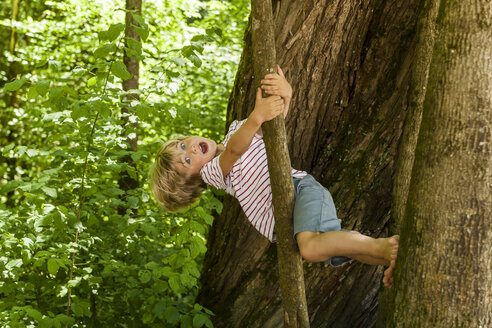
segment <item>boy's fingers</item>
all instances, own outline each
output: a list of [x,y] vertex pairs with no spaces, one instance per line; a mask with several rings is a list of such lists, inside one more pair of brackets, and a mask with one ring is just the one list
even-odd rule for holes
[[284,76],[283,72],[278,64],[277,65],[277,71],[280,76],[284,77]]
[[270,73],[266,75],[265,75],[264,79],[277,79],[279,75],[274,73]]
[[260,88],[257,89],[256,98],[257,100],[261,100],[263,98],[262,95],[262,89]]

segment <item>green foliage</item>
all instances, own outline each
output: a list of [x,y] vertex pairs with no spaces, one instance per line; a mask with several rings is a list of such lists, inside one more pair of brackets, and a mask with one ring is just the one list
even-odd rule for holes
[[[215,211],[221,212],[222,205],[209,190],[194,206],[173,214],[162,211],[151,196],[148,184],[148,172],[154,155],[162,141],[180,134],[197,134],[220,141],[224,131],[224,116],[248,12],[247,1],[224,3],[217,1],[166,1],[144,4],[142,17],[133,13],[140,41],[124,38],[124,4],[101,1],[33,2],[28,11],[24,8],[15,24],[18,41],[15,53],[5,50],[0,60],[0,106],[5,109],[0,114],[0,272],[0,327],[192,327],[212,327],[212,313],[195,302],[200,272],[206,248],[206,237]],[[123,62],[124,52],[141,60],[139,90],[131,90],[140,97],[130,100],[120,83],[132,77]],[[125,190],[118,182],[124,174],[139,181],[138,189]],[[129,150],[123,130],[139,137],[138,152]],[[9,49],[10,21],[3,21],[2,40],[3,49]],[[10,9],[10,1],[1,0],[3,12]],[[123,126],[124,119],[139,124]],[[136,163],[136,167],[128,164],[128,156]],[[70,313],[66,314],[70,296]]]

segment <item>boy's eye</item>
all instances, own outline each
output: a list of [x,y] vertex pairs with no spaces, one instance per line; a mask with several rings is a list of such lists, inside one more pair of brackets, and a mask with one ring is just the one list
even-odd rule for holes
[[191,162],[190,158],[185,158],[185,160],[189,165]]

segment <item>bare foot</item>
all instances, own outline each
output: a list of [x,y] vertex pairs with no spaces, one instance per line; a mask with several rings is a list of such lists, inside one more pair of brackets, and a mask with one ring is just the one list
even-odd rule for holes
[[394,235],[394,236],[387,238],[385,238],[382,251],[382,257],[387,261],[388,265],[392,266],[391,265],[391,261],[395,261],[397,256],[398,250],[399,241],[399,237],[398,235]]
[[386,286],[384,287],[390,288],[392,287],[394,270],[395,262],[396,261],[391,261],[391,263],[389,267],[384,271],[383,284]]
[[396,261],[398,250],[399,236],[395,235],[387,239],[387,243],[383,254],[385,259],[389,261],[389,266],[384,272],[383,282],[386,287],[391,288],[393,282],[393,278],[394,270],[396,265]]

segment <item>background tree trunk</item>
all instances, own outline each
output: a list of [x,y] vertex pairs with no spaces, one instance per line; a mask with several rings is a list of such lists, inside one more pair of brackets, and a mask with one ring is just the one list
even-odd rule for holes
[[[307,170],[331,191],[344,228],[357,230],[374,237],[386,236],[390,214],[392,187],[397,149],[408,105],[408,93],[410,81],[410,69],[414,54],[416,24],[418,19],[419,1],[286,1],[274,3],[274,17],[277,59],[292,85],[294,94],[286,125],[293,168]],[[214,322],[217,327],[282,327],[283,317],[276,273],[276,247],[255,231],[241,212],[236,200],[226,196],[222,213],[215,221],[209,235],[208,250],[201,279],[202,287],[198,301],[215,312]],[[378,300],[377,295],[383,268],[355,263],[336,268],[320,264],[304,263],[307,298],[311,327],[371,327],[375,322]],[[250,30],[245,35],[245,47],[230,100],[227,121],[245,118],[253,108],[255,90],[251,57]]]
[[438,30],[430,69],[421,127],[417,144],[408,200],[402,225],[401,251],[397,263],[393,303],[395,307],[389,309],[386,327],[488,327],[492,325],[492,236],[491,232],[492,202],[492,158],[491,154],[492,86],[492,7],[489,1],[469,0],[456,2],[442,0],[436,25]]
[[[19,108],[18,97],[18,90],[6,94],[5,98],[6,108],[2,109],[0,126],[2,126],[2,134],[6,134],[6,145],[16,141],[17,137],[18,131],[9,127],[9,123],[12,117],[11,112],[13,108]],[[20,0],[12,0],[11,23],[11,29],[9,43],[9,52],[13,55],[15,55],[17,43],[17,31],[14,24],[18,20],[19,12],[19,4]],[[17,61],[10,61],[7,73],[7,78],[9,82],[17,78],[23,69],[22,65]],[[15,179],[17,163],[17,159],[14,157],[5,158],[7,165],[7,181],[11,181]],[[6,193],[7,199],[6,205],[11,206],[14,204],[13,198],[15,191],[13,190]]]
[[[127,11],[125,17],[125,48],[129,49],[132,48],[128,41],[129,38],[140,41],[140,37],[132,25],[139,25],[132,17],[132,13],[139,15],[141,15],[142,5],[142,0],[126,0],[125,8]],[[134,76],[131,78],[123,81],[123,90],[137,90],[139,85],[139,59],[135,56],[128,55],[127,50],[124,50],[124,63],[128,71]],[[123,120],[123,136],[126,137],[128,144],[128,150],[133,151],[137,151],[138,136],[130,137],[128,131],[129,120],[128,115],[129,111],[126,107],[122,108]],[[121,189],[126,191],[138,188],[139,185],[138,176],[132,177],[125,171],[123,171],[119,180],[119,184]],[[136,168],[136,163],[129,154],[122,159],[130,166]],[[129,94],[125,97],[127,101],[138,100],[139,98],[138,94],[134,93],[135,94]],[[118,210],[119,214],[123,215],[126,211],[126,206],[121,206]],[[136,131],[137,123],[130,123]],[[126,198],[125,194],[122,198]]]
[[[275,215],[275,230],[278,248],[277,248],[279,280],[282,298],[282,303],[284,311],[284,323],[286,327],[298,327],[309,328],[308,312],[305,293],[304,274],[302,264],[302,260],[297,247],[292,237],[294,232],[293,225],[293,212],[295,201],[290,157],[288,151],[284,117],[281,115],[261,125],[268,159],[268,168],[272,191],[272,199]],[[255,85],[258,89],[261,85],[261,79],[268,73],[276,72],[275,38],[274,34],[272,6],[271,1],[261,0],[253,0],[251,6],[253,48],[254,52],[254,59]]]

